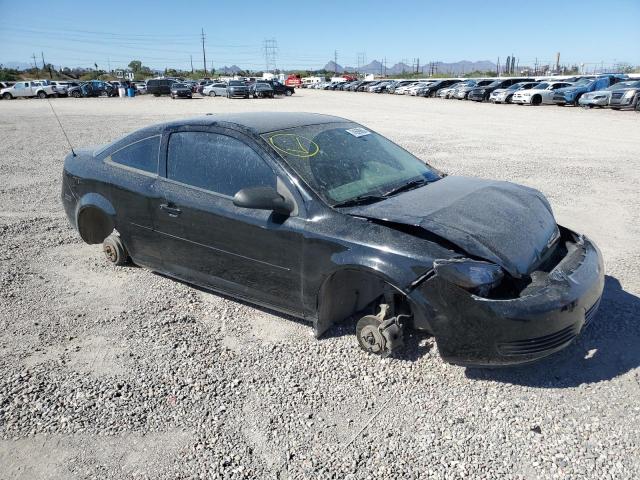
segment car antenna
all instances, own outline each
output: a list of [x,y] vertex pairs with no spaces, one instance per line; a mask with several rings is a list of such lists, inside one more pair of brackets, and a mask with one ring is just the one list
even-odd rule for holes
[[69,139],[69,138],[66,133],[59,118],[54,109],[53,106],[48,97],[46,99],[58,123],[62,132],[68,143],[70,147],[72,154],[73,158],[77,156]]

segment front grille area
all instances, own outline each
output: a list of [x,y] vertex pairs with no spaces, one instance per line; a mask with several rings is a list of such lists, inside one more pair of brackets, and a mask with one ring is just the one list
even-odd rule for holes
[[622,92],[615,92],[613,93],[612,94],[612,98],[615,99],[620,99],[625,94]]
[[579,328],[578,324],[572,324],[554,333],[539,337],[498,344],[498,349],[501,354],[505,356],[522,356],[534,354],[541,354],[547,351],[551,351],[570,342],[576,337],[579,332]]

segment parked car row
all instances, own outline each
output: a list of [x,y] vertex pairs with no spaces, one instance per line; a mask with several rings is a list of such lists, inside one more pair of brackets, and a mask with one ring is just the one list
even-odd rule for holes
[[225,96],[229,98],[241,97],[246,98],[272,98],[276,95],[292,96],[296,89],[275,80],[231,80],[227,81],[213,80],[191,81],[172,78],[149,79],[145,82],[128,82],[95,80],[83,82],[68,82],[44,80],[13,82],[9,84],[5,83],[0,85],[0,97],[7,100],[23,97],[31,97],[46,98],[52,96],[70,96],[75,98],[86,97],[117,97],[119,88],[133,88],[136,94],[151,94],[155,96],[168,95],[172,98],[191,98],[195,92],[203,96]]
[[408,80],[404,79],[390,80],[359,80],[340,82],[322,82],[306,87],[312,89],[393,94],[488,102],[499,104],[510,103],[522,105],[549,105],[597,107],[610,107],[614,109],[626,108],[640,110],[640,80],[632,80],[621,74],[606,74],[590,76],[580,76],[563,79],[523,77],[479,79],[446,79]]

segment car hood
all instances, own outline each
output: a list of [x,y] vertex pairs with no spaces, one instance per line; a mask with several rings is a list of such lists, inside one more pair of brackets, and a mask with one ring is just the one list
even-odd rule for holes
[[449,176],[423,187],[408,191],[376,203],[345,209],[345,213],[380,221],[419,227],[449,241],[470,255],[494,262],[515,277],[521,277],[529,273],[557,237],[558,228],[547,200],[538,190],[506,182],[467,177]]
[[563,94],[569,92],[573,93],[574,92],[578,93],[582,92],[586,92],[588,91],[588,87],[582,86],[568,86],[570,87],[565,87],[557,89],[553,92]]

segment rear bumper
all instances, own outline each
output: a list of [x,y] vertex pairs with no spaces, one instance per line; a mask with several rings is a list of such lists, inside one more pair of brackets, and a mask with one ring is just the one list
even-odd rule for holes
[[416,288],[409,296],[428,319],[426,326],[435,336],[441,356],[449,363],[470,366],[501,366],[528,363],[542,358],[561,350],[570,344],[596,314],[604,286],[604,268],[601,253],[591,241],[580,236],[575,248],[549,273],[548,277],[537,282],[534,292],[515,299],[497,300],[478,297],[437,277],[433,277]]

